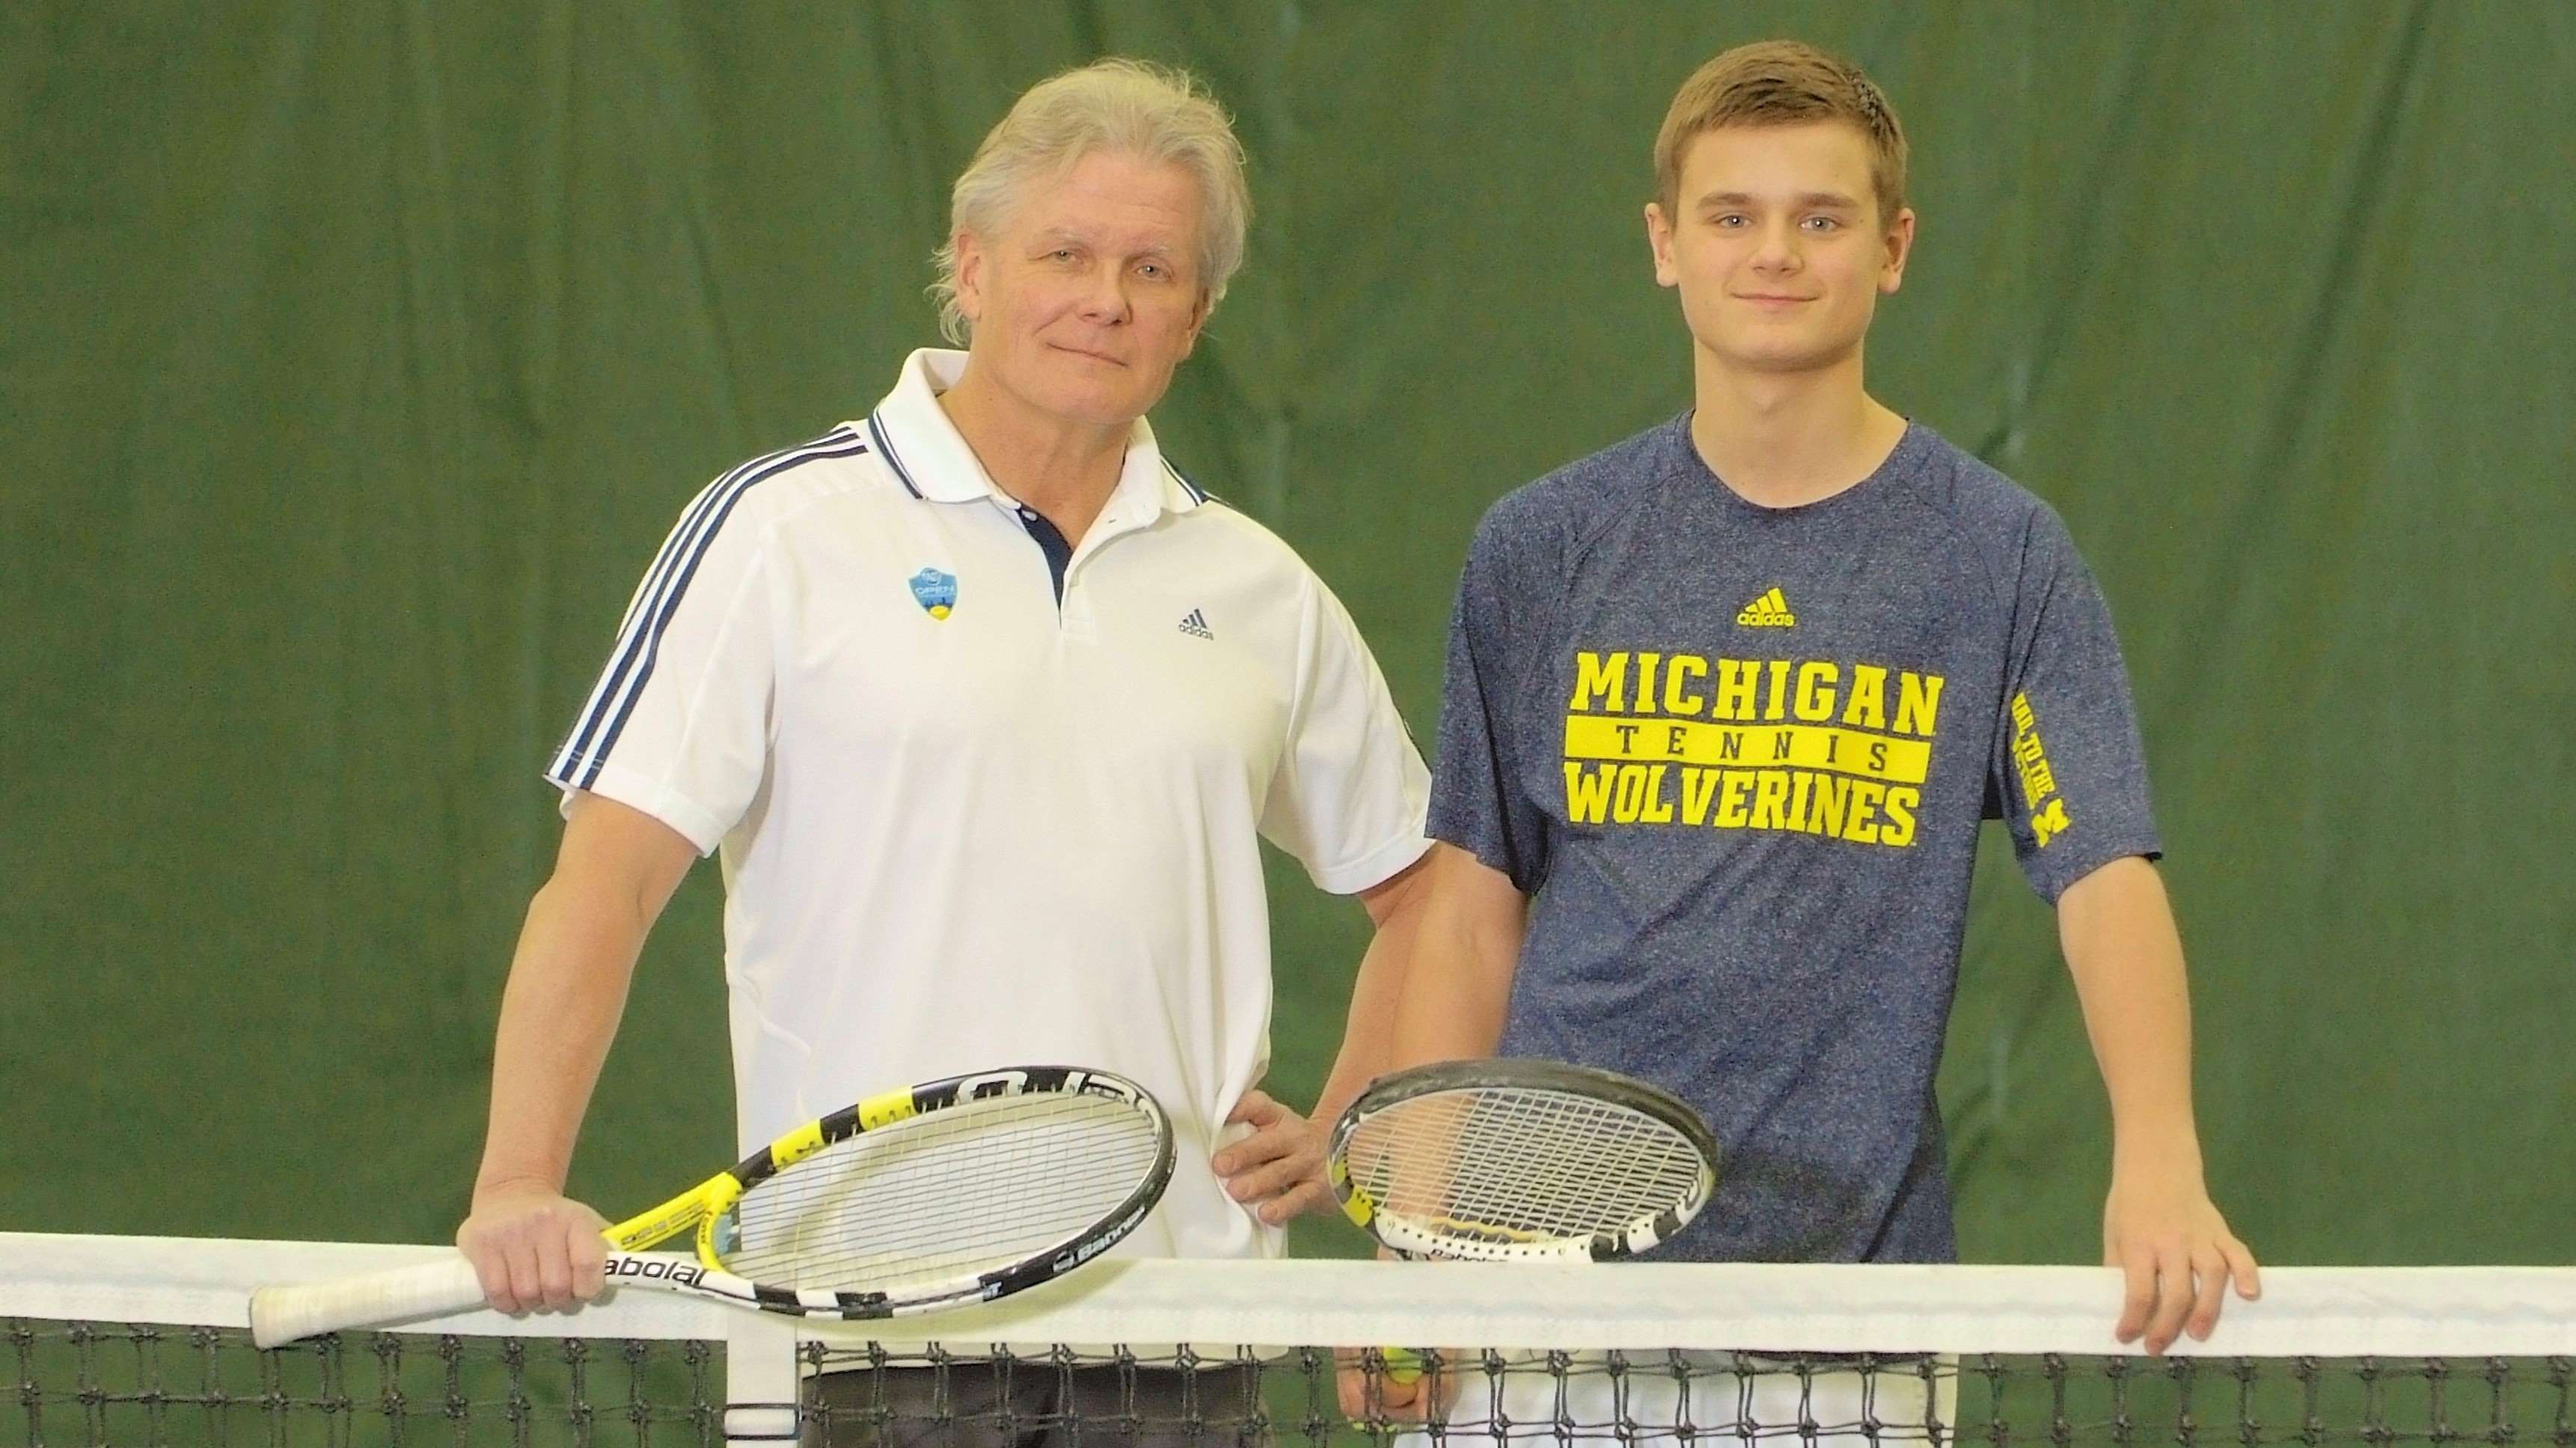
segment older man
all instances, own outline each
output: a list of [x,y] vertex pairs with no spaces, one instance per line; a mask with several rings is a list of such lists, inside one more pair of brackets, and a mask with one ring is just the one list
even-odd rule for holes
[[[1092,1063],[1133,1075],[1162,1098],[1185,1145],[1171,1188],[1130,1249],[1177,1256],[1275,1255],[1280,1221],[1320,1199],[1317,1133],[1263,1093],[1271,970],[1258,836],[1296,855],[1323,890],[1358,895],[1377,924],[1328,1102],[1351,1094],[1375,1067],[1409,917],[1429,780],[1367,649],[1337,600],[1284,543],[1194,484],[1161,453],[1144,415],[1163,395],[1241,259],[1247,210],[1239,149],[1222,111],[1181,76],[1115,60],[1060,75],[1023,95],[959,178],[936,290],[965,351],[916,351],[867,415],[727,473],[691,503],[632,601],[607,669],[546,776],[564,791],[567,820],[556,871],[531,904],[502,1008],[488,1142],[461,1243],[499,1309],[564,1304],[600,1290],[601,1218],[561,1194],[572,1145],[646,931],[695,856],[722,849],[739,1133],[746,1150],[805,1119],[891,1084],[1027,1059]],[[1218,1152],[1226,1122],[1253,1133]]]

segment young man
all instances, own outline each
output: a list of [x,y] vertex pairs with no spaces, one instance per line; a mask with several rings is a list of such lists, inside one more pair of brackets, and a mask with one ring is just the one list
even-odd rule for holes
[[[1324,1099],[1330,1113],[1378,1061],[1410,918],[1428,778],[1364,642],[1330,592],[1279,538],[1200,491],[1161,455],[1147,420],[1243,256],[1246,206],[1241,154],[1221,110],[1182,76],[1106,61],[1044,82],[1019,99],[957,182],[937,291],[965,351],[916,351],[877,407],[811,443],[736,468],[690,506],[635,598],[606,671],[548,772],[569,815],[556,871],[531,904],[502,1008],[485,1156],[460,1240],[497,1308],[561,1305],[601,1290],[601,1218],[562,1194],[573,1142],[647,929],[694,858],[721,848],[739,1133],[744,1151],[861,1096],[917,1080],[1034,1061],[1102,1066],[1139,1079],[1169,1111],[1182,1149],[1163,1202],[1121,1251],[1187,1257],[1277,1255],[1281,1221],[1324,1198],[1316,1129],[1256,1088],[1267,1066],[1270,972],[1261,836],[1298,857],[1321,888],[1361,898],[1379,931],[1361,968],[1352,1046]],[[1104,1369],[996,1380],[899,1373],[887,1443],[941,1437],[939,1415],[997,1411],[1004,1391],[1024,1425],[1063,1411],[1180,1420],[1178,1375]],[[854,1413],[855,1376],[827,1381],[825,1400]]]
[[1694,410],[1511,494],[1486,515],[1473,542],[1454,618],[1432,810],[1431,899],[1402,994],[1391,1064],[1500,1053],[1558,1057],[1623,1070],[1674,1088],[1710,1119],[1724,1150],[1719,1197],[1664,1258],[1924,1262],[1956,1254],[1933,1081],[1953,989],[1981,818],[2002,816],[2032,887],[2053,904],[2117,1127],[2104,1254],[2128,1276],[2116,1333],[2160,1352],[2181,1331],[2209,1334],[2227,1282],[2252,1297],[2257,1267],[2206,1194],[2191,1104],[2184,962],[2160,880],[2140,743],[2107,610],[2061,523],[2039,499],[1863,390],[1864,339],[1878,298],[1897,291],[1914,236],[1899,123],[1879,89],[1853,67],[1799,43],[1764,43],[1720,54],[1683,85],[1655,142],[1658,194],[1644,212],[1656,281],[1676,290],[1694,345]]

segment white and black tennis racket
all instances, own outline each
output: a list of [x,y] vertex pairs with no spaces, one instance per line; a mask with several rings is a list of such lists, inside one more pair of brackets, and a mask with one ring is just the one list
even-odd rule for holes
[[[1072,1271],[1129,1234],[1158,1203],[1174,1167],[1173,1133],[1162,1107],[1141,1086],[1111,1073],[1082,1068],[1033,1066],[948,1078],[878,1095],[794,1130],[690,1191],[606,1230],[608,1283],[689,1293],[779,1313],[869,1319],[935,1310],[1009,1295]],[[253,1338],[262,1348],[324,1332],[461,1311],[485,1301],[476,1273],[461,1255],[450,1261],[325,1283],[260,1289],[250,1304]],[[697,1262],[642,1250],[694,1228]]]
[[1387,1247],[1406,1257],[1506,1261],[1612,1260],[1642,1252],[1678,1232],[1708,1203],[1714,1188],[1718,1152],[1712,1133],[1693,1109],[1663,1090],[1615,1073],[1538,1060],[1494,1059],[1440,1063],[1393,1073],[1372,1084],[1339,1119],[1330,1138],[1327,1172],[1347,1215]]

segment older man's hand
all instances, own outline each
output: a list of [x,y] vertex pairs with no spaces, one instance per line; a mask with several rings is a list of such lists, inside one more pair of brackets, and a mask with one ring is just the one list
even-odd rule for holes
[[1332,1197],[1324,1175],[1324,1129],[1256,1088],[1243,1095],[1227,1118],[1227,1126],[1249,1125],[1250,1133],[1216,1151],[1211,1161],[1231,1198],[1249,1207],[1262,1222],[1279,1226],[1300,1213],[1329,1207]]

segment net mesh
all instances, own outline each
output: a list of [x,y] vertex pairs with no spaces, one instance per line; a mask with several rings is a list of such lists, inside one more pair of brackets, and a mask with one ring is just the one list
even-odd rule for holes
[[1365,1117],[1352,1131],[1345,1154],[1354,1183],[1387,1212],[1420,1223],[1519,1238],[1582,1238],[1632,1229],[1694,1196],[1707,1166],[1687,1138],[1663,1121],[1624,1106],[1573,1093],[1516,1087],[1464,1087],[1403,1099]]
[[2264,1303],[2235,1305],[2214,1342],[2157,1360],[2119,1351],[2108,1340],[2118,1280],[2091,1269],[1476,1266],[1301,1262],[1119,1262],[990,1307],[887,1323],[805,1324],[648,1293],[627,1293],[573,1315],[510,1320],[479,1312],[256,1351],[240,1320],[248,1287],[422,1259],[433,1249],[0,1236],[0,1361],[13,1379],[0,1399],[0,1445],[698,1444],[795,1440],[925,1448],[1331,1444],[2551,1444],[2576,1446],[2576,1270],[2399,1269],[2273,1273]]
[[2219,1444],[2576,1443],[2568,1359],[2172,1358],[2151,1362],[2099,1356],[1624,1352],[1521,1354],[1421,1347],[1419,1373],[1382,1350],[1150,1354],[1055,1352],[903,1355],[868,1349],[815,1352],[806,1416],[835,1442],[916,1442],[953,1432],[961,1443],[1008,1444],[1035,1432],[1184,1443],[1631,1444]]
[[0,1442],[34,1445],[275,1445],[604,1443],[723,1444],[724,1360],[722,1344],[701,1340],[342,1333],[270,1352],[253,1348],[246,1330],[218,1326],[10,1318],[0,1321],[8,1340],[17,1423],[0,1422]]
[[721,1253],[729,1271],[751,1280],[813,1289],[901,1291],[1011,1265],[1069,1240],[1123,1205],[1154,1168],[1161,1138],[1155,1122],[1127,1100],[1089,1094],[1033,1094],[990,1097],[875,1129],[831,1145],[749,1190],[734,1209],[731,1247]]

